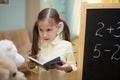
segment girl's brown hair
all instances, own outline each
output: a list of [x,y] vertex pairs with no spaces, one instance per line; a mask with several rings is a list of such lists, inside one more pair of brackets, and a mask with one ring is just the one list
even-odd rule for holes
[[[38,43],[40,38],[39,37],[38,25],[38,21],[45,20],[43,19],[49,18],[49,22],[51,23],[52,22],[53,24],[53,20],[55,24],[58,24],[60,22],[60,18],[58,12],[57,13],[56,9],[52,8],[46,8],[44,9],[39,13],[38,18],[34,25],[33,32],[32,48],[31,50],[32,50],[31,54],[34,58],[35,57],[40,49],[39,50]],[[63,37],[63,39],[68,40],[66,41],[70,41],[70,34],[68,26],[64,20],[62,20],[62,21],[64,25],[63,31],[61,33]]]

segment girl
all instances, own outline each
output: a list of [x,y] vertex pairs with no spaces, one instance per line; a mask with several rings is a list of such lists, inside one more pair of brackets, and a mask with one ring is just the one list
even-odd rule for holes
[[[28,67],[33,69],[34,71],[37,68],[39,68],[39,80],[66,80],[65,76],[65,72],[66,73],[77,70],[76,66],[76,62],[74,57],[73,54],[73,50],[72,46],[70,42],[70,35],[68,27],[64,20],[61,20],[58,13],[55,9],[51,8],[45,8],[39,13],[38,18],[34,26],[33,33],[32,51],[30,55],[35,58],[42,62],[45,62],[58,56],[60,56],[62,61],[62,64],[64,65],[56,65],[56,69],[52,69],[48,71],[45,70],[39,66],[37,66],[34,62],[28,61]],[[60,30],[61,27],[63,21],[64,27],[62,31],[61,33]]]

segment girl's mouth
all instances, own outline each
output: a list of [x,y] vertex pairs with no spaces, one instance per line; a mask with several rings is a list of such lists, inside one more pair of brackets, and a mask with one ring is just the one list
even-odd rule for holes
[[43,40],[48,41],[50,39],[45,39]]

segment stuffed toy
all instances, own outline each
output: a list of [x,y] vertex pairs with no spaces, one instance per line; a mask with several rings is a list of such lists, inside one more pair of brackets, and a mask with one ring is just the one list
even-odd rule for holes
[[9,40],[0,40],[0,56],[4,56],[9,57],[14,63],[15,61],[16,66],[18,67],[22,65],[25,61],[24,57],[20,55],[17,51],[17,49],[13,42]]
[[17,70],[17,66],[16,65],[13,61],[14,60],[12,60],[8,57],[4,56],[0,56],[0,80],[26,80],[26,79],[23,73]]

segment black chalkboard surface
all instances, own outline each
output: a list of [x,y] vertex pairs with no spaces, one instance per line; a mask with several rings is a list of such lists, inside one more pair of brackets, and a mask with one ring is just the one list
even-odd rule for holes
[[84,55],[83,68],[83,73],[82,80],[120,80],[120,9],[87,9],[86,22],[85,39]]

